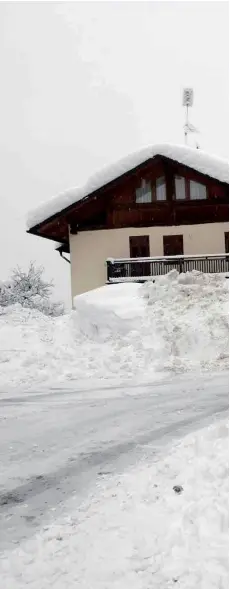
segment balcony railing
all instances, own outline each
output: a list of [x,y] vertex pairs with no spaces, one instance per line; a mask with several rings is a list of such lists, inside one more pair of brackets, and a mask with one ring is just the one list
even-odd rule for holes
[[206,255],[186,256],[151,257],[145,258],[107,259],[107,281],[110,283],[119,282],[134,281],[142,282],[150,280],[156,276],[168,274],[172,269],[176,269],[180,274],[194,270],[205,273],[223,273],[227,274],[229,271],[229,254]]

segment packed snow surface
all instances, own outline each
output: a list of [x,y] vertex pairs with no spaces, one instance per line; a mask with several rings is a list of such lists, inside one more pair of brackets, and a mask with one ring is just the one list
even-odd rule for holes
[[179,274],[174,270],[167,275],[142,285],[132,283],[108,285],[75,298],[75,311],[55,319],[19,305],[0,308],[0,426],[1,479],[0,484],[1,530],[0,578],[4,589],[50,589],[173,589],[228,589],[228,428],[227,421],[228,391],[226,369],[228,365],[228,281],[224,275],[208,275],[197,272]]
[[215,156],[212,156],[202,151],[187,146],[166,144],[161,144],[150,146],[129,155],[120,160],[114,164],[106,167],[89,178],[87,182],[82,187],[74,188],[47,201],[28,214],[27,221],[28,230],[33,227],[75,203],[85,198],[95,191],[143,163],[149,159],[153,158],[158,155],[164,156],[187,166],[222,182],[228,182],[229,178],[229,169],[227,161]]
[[75,298],[75,310],[61,317],[51,318],[29,309],[24,309],[19,305],[3,308],[0,312],[0,387],[19,387],[28,388],[34,386],[74,385],[87,379],[120,380],[133,379],[141,382],[155,379],[169,372],[177,373],[226,369],[228,365],[228,281],[224,275],[208,275],[197,272],[179,274],[174,270],[168,275],[156,278],[155,283],[137,284],[120,284],[108,285]]
[[[175,445],[160,459],[153,454],[151,461],[140,463],[130,470],[110,477],[107,472],[98,480],[96,489],[83,502],[80,508],[46,526],[37,534],[13,549],[2,553],[0,564],[2,586],[6,589],[23,589],[26,585],[33,589],[47,589],[51,587],[58,589],[151,589],[171,589],[175,587],[186,589],[228,589],[228,425],[225,419],[213,425],[186,437]],[[174,487],[178,487],[179,493],[175,492]]]

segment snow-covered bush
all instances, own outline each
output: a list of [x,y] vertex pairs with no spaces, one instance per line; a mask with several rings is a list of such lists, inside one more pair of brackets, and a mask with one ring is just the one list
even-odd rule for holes
[[36,268],[33,262],[31,262],[27,273],[20,268],[15,268],[9,281],[3,282],[0,283],[0,307],[8,307],[16,304],[20,304],[24,307],[37,310],[46,315],[57,316],[63,314],[64,309],[62,303],[51,301],[51,292],[54,284],[45,281],[42,277],[44,269],[41,267]]

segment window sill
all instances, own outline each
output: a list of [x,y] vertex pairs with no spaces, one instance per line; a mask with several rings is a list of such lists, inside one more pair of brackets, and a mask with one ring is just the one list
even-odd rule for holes
[[138,207],[139,206],[144,206],[148,207],[149,205],[149,207],[156,204],[161,204],[163,205],[168,204],[172,201],[166,200],[163,201],[159,200],[153,200],[153,201],[146,203],[148,202],[144,203],[139,203],[135,202],[134,204]]
[[172,202],[175,203],[179,204],[196,203],[212,203],[213,205],[213,201],[210,199],[176,199],[174,198]]

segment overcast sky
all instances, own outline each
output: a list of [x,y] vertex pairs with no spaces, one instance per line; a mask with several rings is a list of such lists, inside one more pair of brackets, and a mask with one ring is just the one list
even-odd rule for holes
[[183,143],[184,112],[182,106],[182,90],[184,86],[192,86],[194,90],[194,104],[191,114],[191,122],[200,129],[199,142],[203,150],[228,158],[228,2],[215,2],[47,2],[0,2],[0,279],[8,278],[11,268],[17,265],[27,268],[30,259],[45,266],[46,276],[55,280],[56,297],[69,301],[70,286],[69,265],[60,259],[51,242],[25,234],[25,218],[28,210],[64,190],[82,183],[96,169],[148,144],[163,142]]

